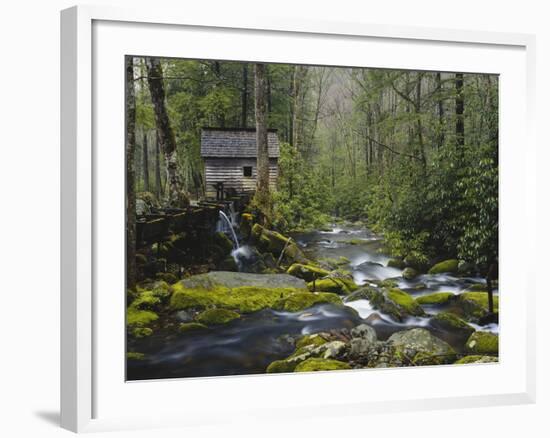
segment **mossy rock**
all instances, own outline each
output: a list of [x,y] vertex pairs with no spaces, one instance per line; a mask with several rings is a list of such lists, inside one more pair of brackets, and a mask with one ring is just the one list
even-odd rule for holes
[[391,267],[399,269],[403,269],[405,268],[405,264],[403,260],[398,258],[393,258],[387,261],[387,267]]
[[412,267],[408,267],[404,269],[402,273],[402,277],[407,280],[412,280],[418,276],[418,272],[413,268]]
[[276,360],[269,365],[266,370],[267,373],[286,373],[293,372],[297,364],[291,361],[283,360]]
[[409,315],[418,316],[424,315],[424,312],[420,305],[407,293],[399,289],[395,288],[387,289],[386,296]]
[[144,353],[136,352],[127,352],[126,355],[127,360],[134,361],[140,361],[145,360],[146,356]]
[[477,331],[471,335],[466,342],[465,348],[467,352],[477,355],[498,355],[499,347],[499,339],[498,335],[493,334],[489,332]]
[[136,327],[132,329],[131,334],[134,338],[142,338],[150,336],[153,334],[153,330],[151,328],[147,327]]
[[[489,314],[488,305],[488,292],[463,292],[458,297],[457,302],[467,319],[474,321],[478,321]],[[498,295],[493,295],[493,312],[498,315],[499,299]]]
[[204,330],[208,328],[207,326],[201,323],[191,322],[187,322],[189,323],[181,323],[178,328],[179,332],[181,333],[185,333],[199,331]]
[[432,275],[436,274],[447,273],[456,273],[458,270],[458,266],[459,262],[455,259],[450,259],[438,263],[433,266],[429,269],[428,274],[432,274]]
[[317,266],[311,265],[307,265],[295,263],[288,268],[287,273],[294,276],[301,278],[308,282],[324,277],[329,276],[330,272]]
[[462,364],[483,363],[493,363],[498,362],[498,358],[493,356],[477,355],[470,355],[463,357],[454,363],[457,364]]
[[195,319],[199,323],[205,325],[218,325],[225,324],[236,319],[240,319],[240,315],[236,312],[226,309],[215,308],[206,310],[198,314]]
[[380,289],[368,286],[360,289],[349,296],[348,300],[367,299],[374,308],[398,321],[402,321],[409,316],[423,316],[424,312],[421,306],[407,293],[397,288],[386,288]]
[[388,278],[390,279],[385,279],[381,281],[378,282],[378,285],[381,287],[389,288],[393,288],[397,287],[399,283],[398,280],[399,279],[392,278]]
[[307,346],[311,345],[315,346],[319,346],[324,344],[328,341],[318,334],[311,334],[313,335],[308,335],[304,336],[297,341],[296,344],[296,348],[298,349]]
[[434,327],[438,329],[451,332],[460,334],[462,336],[466,339],[475,331],[475,329],[457,316],[451,313],[443,312],[436,315],[430,320],[430,324]]
[[159,310],[161,303],[161,299],[157,296],[151,291],[143,291],[138,295],[132,303],[132,307],[137,310]]
[[333,304],[340,305],[342,302],[339,296],[333,293],[321,292],[322,293],[302,292],[296,292],[280,300],[272,306],[274,309],[291,312],[295,312],[306,309],[318,304]]
[[387,341],[395,347],[395,354],[399,359],[403,358],[415,365],[436,365],[452,363],[456,360],[456,353],[450,345],[433,335],[428,330],[421,328],[415,328],[392,334]]
[[158,319],[158,314],[152,311],[146,310],[140,310],[130,305],[127,310],[126,318],[126,322],[129,327],[144,327]]
[[454,299],[455,295],[451,292],[437,292],[430,294],[421,296],[416,298],[415,300],[418,304],[423,305],[443,305],[448,303]]
[[302,362],[297,365],[294,371],[297,372],[329,371],[338,370],[348,370],[352,367],[347,363],[340,361],[331,359],[315,358],[311,358]]
[[348,294],[358,289],[358,287],[352,279],[345,276],[339,277],[333,277],[323,278],[318,280],[312,281],[307,284],[309,291],[318,291],[335,293],[342,294]]

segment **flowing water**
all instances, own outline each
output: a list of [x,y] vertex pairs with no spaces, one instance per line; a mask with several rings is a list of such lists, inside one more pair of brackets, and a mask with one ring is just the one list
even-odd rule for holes
[[[286,357],[293,352],[293,344],[290,337],[335,329],[351,328],[363,322],[370,324],[376,330],[379,340],[385,340],[393,333],[415,327],[423,327],[433,332],[460,352],[463,347],[464,339],[454,333],[439,331],[430,326],[430,315],[449,309],[448,306],[424,306],[427,317],[411,317],[403,322],[398,322],[372,308],[368,300],[346,301],[344,307],[323,304],[296,313],[275,311],[268,309],[248,315],[224,325],[204,331],[179,334],[162,330],[132,346],[135,350],[147,354],[146,361],[128,361],[128,380],[235,375],[262,373],[272,361]],[[347,260],[341,267],[351,271],[357,285],[367,285],[369,281],[393,278],[398,282],[398,286],[415,297],[438,291],[452,292],[458,294],[470,285],[483,282],[482,278],[459,278],[446,274],[422,275],[411,281],[404,280],[399,269],[385,266],[390,258],[382,252],[383,242],[381,238],[365,228],[349,226],[335,227],[330,231],[295,234],[293,238],[312,259],[320,260],[324,258]],[[231,222],[223,213],[224,220],[233,233],[236,244],[232,255],[242,263],[253,254],[252,248],[245,246],[239,247]],[[479,326],[472,324],[477,330],[498,331],[498,324]]]

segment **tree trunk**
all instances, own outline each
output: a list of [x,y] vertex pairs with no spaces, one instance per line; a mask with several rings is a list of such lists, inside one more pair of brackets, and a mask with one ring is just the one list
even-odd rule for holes
[[136,204],[135,181],[135,142],[136,108],[135,93],[134,84],[133,57],[127,55],[126,60],[126,164],[126,226],[127,230],[126,243],[126,289],[135,289],[137,275],[136,260]]
[[248,64],[243,62],[242,77],[241,103],[241,125],[244,129],[247,127],[248,113]]
[[416,88],[415,105],[416,119],[417,131],[419,153],[424,170],[426,167],[426,159],[424,147],[423,132],[421,117],[421,113],[422,81],[423,73],[418,73]]
[[438,109],[439,125],[437,140],[437,146],[439,150],[443,145],[445,140],[445,136],[444,127],[445,127],[444,120],[444,106],[442,94],[442,90],[441,73],[437,71],[436,76],[436,84]]
[[255,196],[256,204],[264,216],[264,220],[271,218],[271,204],[269,188],[269,164],[267,122],[266,93],[266,65],[259,63],[255,65],[255,106],[256,128],[257,156],[257,171],[256,192]]
[[304,96],[303,88],[305,79],[307,72],[307,68],[303,66],[295,66],[293,78],[293,139],[292,144],[296,147],[299,152],[303,154],[303,137],[304,133],[303,118]]
[[153,58],[147,58],[148,82],[154,110],[156,124],[158,132],[158,139],[165,158],[168,191],[167,202],[168,206],[173,207],[183,207],[189,205],[189,198],[183,187],[182,179],[178,167],[178,157],[175,136],[174,132],[171,126],[165,103],[165,94],[162,70],[159,59]]
[[464,80],[462,72],[455,75],[455,84],[456,94],[455,105],[456,123],[455,127],[456,137],[456,146],[460,153],[462,154],[465,142],[464,135],[464,97],[463,92]]
[[148,144],[148,133],[145,129],[143,132],[143,149],[142,153],[143,163],[143,169],[144,187],[144,191],[148,192],[150,191],[149,170]]
[[161,159],[160,154],[160,143],[158,139],[158,130],[155,130],[155,181],[156,197],[159,203],[163,195],[163,188],[161,174],[161,167],[160,163]]

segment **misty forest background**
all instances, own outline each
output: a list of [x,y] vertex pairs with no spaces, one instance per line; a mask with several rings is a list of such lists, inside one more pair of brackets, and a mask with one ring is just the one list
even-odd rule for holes
[[413,255],[419,259],[456,258],[476,264],[482,272],[496,262],[498,251],[498,77],[493,75],[386,70],[367,68],[326,67],[175,59],[129,58],[127,65],[127,117],[135,121],[126,143],[136,146],[127,154],[130,161],[128,175],[135,183],[135,192],[151,192],[164,206],[180,206],[203,196],[205,191],[200,146],[201,127],[254,127],[258,124],[255,97],[259,86],[265,104],[267,128],[277,128],[280,143],[278,190],[265,193],[268,199],[256,200],[270,226],[283,232],[321,228],[335,217],[364,222],[373,230],[383,234],[389,251],[396,256]]

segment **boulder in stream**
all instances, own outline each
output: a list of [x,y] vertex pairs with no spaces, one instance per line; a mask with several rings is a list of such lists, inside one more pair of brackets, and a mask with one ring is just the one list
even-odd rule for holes
[[388,343],[392,344],[395,348],[394,356],[401,358],[406,363],[408,362],[413,365],[436,365],[453,363],[456,359],[456,353],[450,345],[433,335],[428,330],[421,328],[412,329],[395,333],[388,338]]
[[459,261],[455,259],[450,259],[438,263],[434,265],[429,269],[428,273],[434,275],[434,274],[449,273],[456,273],[458,270]]
[[499,339],[498,335],[489,332],[477,331],[470,336],[466,342],[466,351],[469,353],[479,355],[498,355],[499,347]]

